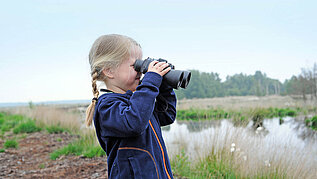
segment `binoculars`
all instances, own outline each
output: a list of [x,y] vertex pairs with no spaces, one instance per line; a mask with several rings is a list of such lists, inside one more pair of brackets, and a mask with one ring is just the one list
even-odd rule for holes
[[148,58],[144,60],[140,60],[138,59],[135,61],[134,68],[137,72],[140,72],[144,74],[148,71],[148,67],[151,62],[155,60],[161,62],[165,62],[169,64],[168,68],[169,67],[171,67],[171,70],[164,75],[163,78],[167,83],[168,84],[175,89],[177,89],[180,87],[185,89],[188,85],[191,77],[191,73],[192,72],[188,71],[175,70],[175,66],[167,62],[167,60],[161,59],[153,59],[148,57]]

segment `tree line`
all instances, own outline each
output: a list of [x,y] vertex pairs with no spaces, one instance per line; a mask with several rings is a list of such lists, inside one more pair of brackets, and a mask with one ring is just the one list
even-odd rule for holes
[[247,75],[242,73],[231,76],[227,76],[223,82],[217,73],[211,72],[209,73],[205,72],[201,72],[198,70],[190,70],[192,74],[190,82],[187,88],[183,89],[175,90],[178,99],[182,99],[203,98],[208,98],[230,96],[242,96],[253,95],[257,96],[276,95],[300,95],[305,101],[309,95],[311,99],[317,99],[317,64],[315,63],[312,68],[302,68],[301,73],[297,75],[293,75],[290,79],[285,80],[283,83],[276,79],[269,78],[266,74],[260,71],[256,71],[254,75]]

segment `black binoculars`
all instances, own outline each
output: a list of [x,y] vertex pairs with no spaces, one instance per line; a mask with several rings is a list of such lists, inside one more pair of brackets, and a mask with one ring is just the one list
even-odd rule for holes
[[191,73],[192,72],[188,71],[175,70],[175,66],[167,62],[167,60],[161,59],[153,59],[148,57],[148,58],[144,60],[140,60],[138,59],[135,61],[134,68],[137,72],[140,72],[144,74],[148,71],[148,67],[151,62],[155,60],[161,62],[165,62],[169,64],[168,68],[169,67],[171,67],[171,70],[164,75],[163,78],[167,83],[168,84],[175,89],[177,89],[180,87],[185,89],[187,87],[191,77]]

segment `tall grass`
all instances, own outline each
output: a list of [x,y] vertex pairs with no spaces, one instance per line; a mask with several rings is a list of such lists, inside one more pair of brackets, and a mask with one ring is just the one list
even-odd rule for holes
[[[286,141],[283,143],[252,134],[245,127],[235,127],[232,125],[226,125],[222,122],[218,128],[211,128],[205,129],[200,132],[189,132],[184,125],[171,126],[171,128],[176,127],[180,129],[174,129],[163,133],[168,150],[171,158],[172,168],[176,174],[190,178],[312,178],[316,177],[315,166],[316,162],[315,157],[315,150],[313,145],[309,145],[304,148],[292,144]],[[289,137],[288,141],[295,140]]]
[[[81,138],[53,152],[50,156],[51,159],[55,159],[63,155],[82,155],[86,157],[103,156],[105,155],[104,151],[101,148],[96,138],[94,130],[91,128],[85,128],[83,124],[80,119],[81,116],[75,113],[68,112],[62,109],[51,107],[39,106],[35,106],[31,108],[20,108],[10,111],[10,113],[15,113],[15,116],[21,116],[21,118],[25,118],[22,114],[26,116],[35,119],[36,125],[46,129],[50,133],[60,133],[65,131],[70,133],[79,135]],[[25,131],[23,125],[16,130],[16,132]],[[29,130],[32,126],[28,128]]]
[[73,142],[57,150],[50,154],[50,157],[53,161],[61,156],[70,155],[78,155],[76,156],[82,155],[82,156],[90,158],[95,157],[105,156],[105,152],[103,150],[96,141],[97,141],[96,138],[94,130],[90,129],[91,130],[86,130],[82,135],[79,140]]
[[66,111],[62,109],[60,109],[50,106],[35,106],[31,108],[26,107],[22,107],[14,109],[12,109],[8,112],[15,114],[19,114],[22,115],[35,119],[36,123],[39,127],[44,128],[54,126],[65,129],[74,134],[80,134],[82,129],[82,123],[80,123],[80,116],[77,114],[71,113]]

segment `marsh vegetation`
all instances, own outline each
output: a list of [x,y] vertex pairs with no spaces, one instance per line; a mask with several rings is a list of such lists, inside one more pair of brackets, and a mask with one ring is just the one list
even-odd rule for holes
[[[272,96],[266,97],[239,97],[187,100],[180,100],[178,106],[177,122],[162,129],[163,134],[171,160],[173,172],[177,177],[188,178],[315,178],[317,174],[315,168],[317,164],[317,136],[315,128],[316,122],[316,108],[314,103],[305,103],[285,97]],[[35,105],[31,107],[25,107],[5,109],[6,113],[1,113],[0,125],[1,129],[1,153],[6,155],[9,150],[25,150],[23,140],[33,133],[41,133],[47,135],[64,135],[75,136],[69,142],[58,145],[45,156],[52,162],[66,161],[68,157],[77,156],[76,160],[81,158],[95,160],[106,157],[97,142],[93,128],[86,128],[83,123],[85,106],[39,106]],[[38,170],[50,168],[53,164],[41,162],[37,166]],[[58,137],[54,142],[65,141],[63,137]],[[102,168],[106,168],[105,164],[100,164]],[[29,127],[33,132],[28,133]],[[5,145],[6,140],[11,140]]]

